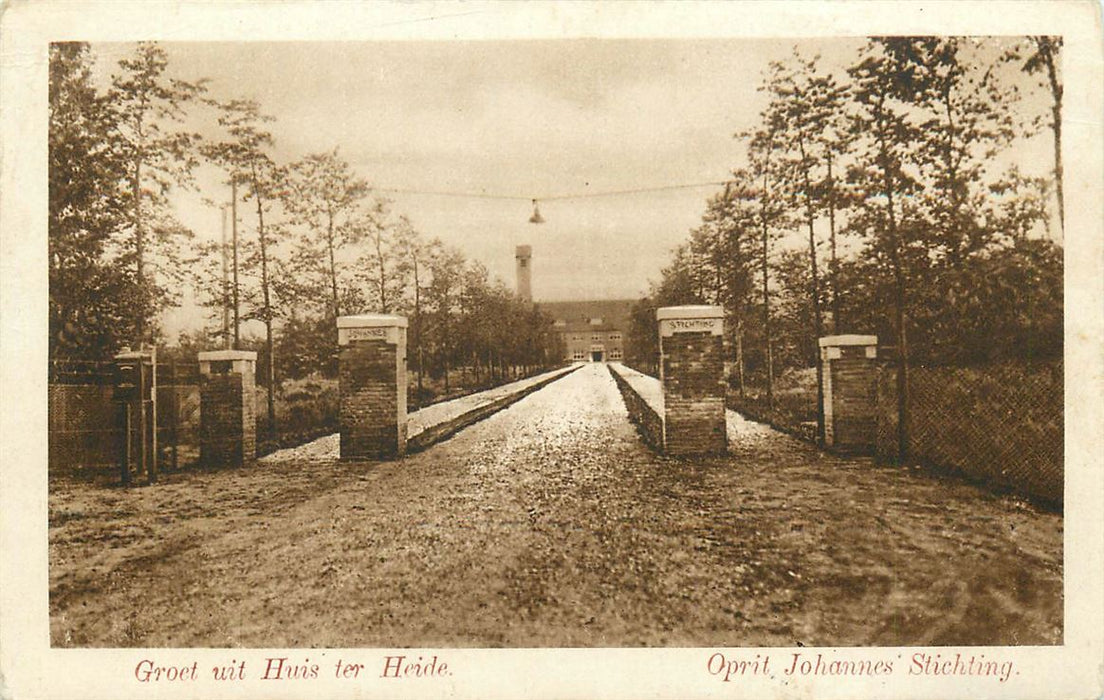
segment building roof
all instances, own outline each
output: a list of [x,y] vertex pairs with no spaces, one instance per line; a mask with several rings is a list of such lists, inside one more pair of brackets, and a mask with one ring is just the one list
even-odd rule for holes
[[[600,331],[619,330],[624,332],[628,330],[632,308],[638,301],[633,299],[622,299],[618,300],[601,300],[536,302],[538,307],[558,321],[563,321],[566,325],[556,325],[555,330],[576,332],[585,331]],[[591,324],[591,319],[601,319],[602,324]]]

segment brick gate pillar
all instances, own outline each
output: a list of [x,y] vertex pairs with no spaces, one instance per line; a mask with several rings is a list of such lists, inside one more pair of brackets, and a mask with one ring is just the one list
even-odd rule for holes
[[825,434],[825,446],[857,452],[873,450],[876,438],[877,335],[837,335],[819,338],[820,358],[822,365]]
[[200,380],[200,458],[203,464],[238,466],[256,459],[255,372],[257,353],[252,351],[221,350],[198,353]]
[[711,306],[680,306],[656,309],[656,317],[659,325],[660,373],[664,399],[663,443],[665,452],[672,455],[722,454],[727,451],[725,416],[725,388],[723,366],[723,309]]
[[339,352],[340,434],[340,455],[342,459],[390,459],[403,455],[406,449],[407,421],[406,333],[407,321],[406,317],[384,314],[342,316],[337,319]]

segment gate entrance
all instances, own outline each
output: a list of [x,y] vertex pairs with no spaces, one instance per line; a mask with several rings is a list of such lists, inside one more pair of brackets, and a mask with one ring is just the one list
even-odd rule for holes
[[591,362],[602,362],[604,357],[604,352],[600,350],[596,350],[591,352]]

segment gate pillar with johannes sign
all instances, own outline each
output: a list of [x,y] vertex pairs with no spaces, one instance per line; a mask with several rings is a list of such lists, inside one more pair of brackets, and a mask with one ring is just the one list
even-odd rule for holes
[[723,339],[723,309],[712,306],[677,306],[657,309],[656,313],[659,329],[660,373],[664,402],[663,433],[663,451],[671,455],[690,455],[723,454],[727,452]]
[[407,424],[406,317],[386,314],[365,314],[339,317],[337,321],[339,356],[339,399],[340,459],[392,459],[402,456],[406,450]]

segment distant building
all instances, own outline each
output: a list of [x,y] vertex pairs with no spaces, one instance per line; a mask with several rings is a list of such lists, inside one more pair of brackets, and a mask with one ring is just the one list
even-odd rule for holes
[[[560,335],[565,349],[564,360],[598,362],[623,360],[630,321],[632,308],[637,301],[630,299],[617,300],[563,301],[539,301],[535,305],[554,319],[554,331]],[[517,295],[522,300],[531,301],[531,276],[532,250],[530,245],[518,245],[515,251]]]
[[554,318],[554,329],[562,338],[565,349],[565,359],[571,361],[620,361],[624,359],[631,312],[635,300],[623,300],[564,301],[556,302],[538,302],[539,308]]

